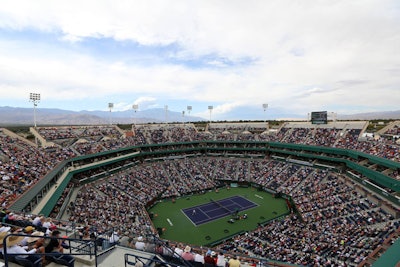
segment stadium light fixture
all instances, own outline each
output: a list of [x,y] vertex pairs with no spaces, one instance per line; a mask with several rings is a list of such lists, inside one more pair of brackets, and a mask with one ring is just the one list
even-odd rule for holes
[[213,106],[208,106],[208,109],[210,113],[210,125],[211,123],[211,116],[213,108]]
[[134,111],[135,115],[134,113],[134,125],[136,125],[135,120],[136,122],[136,112],[138,111],[139,107],[139,105],[137,104],[133,104],[132,107]]
[[164,106],[165,114],[165,123],[168,124],[168,105],[166,105]]
[[264,112],[264,121],[266,124],[266,111],[268,107],[268,105],[269,104],[266,103],[262,104],[262,105]]
[[[187,106],[187,113],[188,113],[188,117],[189,117],[192,110],[192,106],[189,105]],[[189,119],[189,118],[188,118]]]
[[108,107],[110,111],[109,120],[109,124],[112,125],[111,116],[111,112],[114,106],[114,104],[112,103],[108,103]]
[[29,101],[32,102],[33,102],[34,110],[34,125],[35,129],[37,127],[36,122],[36,109],[37,105],[40,101],[40,97],[41,97],[39,93],[30,93],[30,96]]
[[337,113],[333,112],[330,112],[331,117],[333,122],[336,122],[337,118]]
[[336,128],[337,114],[336,112],[330,112],[331,118],[333,122],[333,127]]

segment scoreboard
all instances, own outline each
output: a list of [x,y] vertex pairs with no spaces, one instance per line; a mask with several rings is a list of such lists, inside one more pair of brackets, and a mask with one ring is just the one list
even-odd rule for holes
[[311,123],[314,124],[327,124],[328,119],[327,112],[328,111],[314,111],[316,112],[311,112]]

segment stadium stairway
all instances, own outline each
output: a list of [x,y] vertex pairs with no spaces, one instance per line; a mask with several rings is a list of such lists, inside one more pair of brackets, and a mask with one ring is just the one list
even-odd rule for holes
[[120,128],[116,125],[114,125],[115,129],[119,132],[121,136],[125,136],[125,132]]
[[[32,127],[29,128],[31,134],[33,134],[36,140],[40,143],[42,147],[48,147],[55,146],[55,143],[53,142],[49,142],[41,136],[39,132],[38,132],[36,128]],[[35,143],[36,147],[38,146]]]
[[[71,202],[74,202],[79,191],[80,189],[81,191],[82,186],[78,186],[73,188],[73,191],[68,202],[66,206],[67,207],[69,206]],[[59,214],[59,215],[61,218],[61,220],[68,221],[70,216],[66,210],[67,209],[63,210],[62,214]]]
[[400,121],[395,121],[388,124],[388,125],[376,132],[376,134],[382,135],[386,133],[387,131],[391,129],[396,125],[400,125]]
[[15,138],[29,145],[37,148],[38,146],[38,145],[24,138],[5,128],[1,128],[2,132],[7,135],[13,138]]

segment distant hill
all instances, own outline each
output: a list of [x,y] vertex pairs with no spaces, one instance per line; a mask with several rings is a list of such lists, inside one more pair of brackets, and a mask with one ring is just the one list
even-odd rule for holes
[[[81,111],[77,112],[68,110],[56,109],[38,108],[36,111],[36,119],[37,125],[85,125],[108,124],[110,123],[115,124],[146,123],[164,123],[166,119],[165,109],[161,108],[151,109],[141,111],[133,112],[133,110],[123,111]],[[7,107],[0,107],[0,125],[33,125],[33,108]],[[400,110],[396,111],[375,112],[347,115],[337,114],[337,120],[357,120],[400,119]],[[168,111],[168,115],[167,119],[168,123],[175,122],[190,121],[194,122],[199,121],[207,121],[207,119],[193,116],[187,116],[183,117],[181,112]],[[269,114],[270,117],[277,118],[280,116],[285,116],[285,118],[293,118],[289,120],[299,120],[304,119],[304,116],[299,116],[295,114],[287,115],[282,115],[276,111]],[[244,111],[239,114],[251,118],[252,113]],[[235,121],[235,118],[230,119],[229,115],[232,117],[235,112],[227,115],[226,121]]]
[[[161,108],[134,112],[132,111],[113,112],[105,111],[81,111],[77,112],[68,110],[56,109],[38,108],[36,111],[36,121],[37,125],[85,125],[106,124],[111,123],[115,124],[144,123],[149,123],[154,122],[158,123],[165,122],[165,111]],[[33,125],[34,119],[33,108],[25,108],[9,107],[0,107],[0,125]],[[183,119],[186,121],[201,121],[206,120],[203,118],[191,116],[186,116],[183,118],[181,112],[168,111],[168,122],[182,122]]]
[[389,111],[377,112],[361,113],[349,115],[341,115],[339,113],[337,119],[340,120],[380,120],[378,119],[387,120],[396,120],[400,119],[400,110],[396,110],[398,111]]

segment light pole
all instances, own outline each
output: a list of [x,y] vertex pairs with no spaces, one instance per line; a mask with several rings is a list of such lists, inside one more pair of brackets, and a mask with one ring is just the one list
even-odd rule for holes
[[264,112],[264,121],[266,124],[266,111],[268,107],[268,104],[265,103],[263,104],[262,105]]
[[34,127],[36,128],[37,124],[36,126],[36,109],[37,105],[40,101],[40,94],[38,93],[30,93],[30,96],[29,101],[32,102],[33,102],[34,110]]
[[210,113],[210,125],[211,123],[211,115],[213,108],[213,106],[208,106],[208,109]]
[[109,122],[110,125],[112,125],[111,118],[111,113],[112,109],[114,106],[114,104],[112,103],[108,103],[108,107],[110,111]]
[[134,113],[134,125],[136,125],[135,120],[136,122],[136,113],[139,107],[139,105],[137,104],[133,104],[132,107],[134,111],[135,115]]
[[189,115],[190,117],[190,114],[192,110],[192,106],[187,106],[188,117]]
[[166,105],[164,106],[165,112],[165,122],[167,125],[168,121],[168,105]]
[[337,113],[334,112],[330,112],[331,116],[333,122],[336,122],[337,118]]
[[334,112],[330,112],[331,114],[332,119],[334,127],[333,125],[333,127],[336,128],[337,115],[338,114]]
[[185,116],[185,111],[182,111],[182,119],[183,125],[185,125],[185,121],[184,114]]

